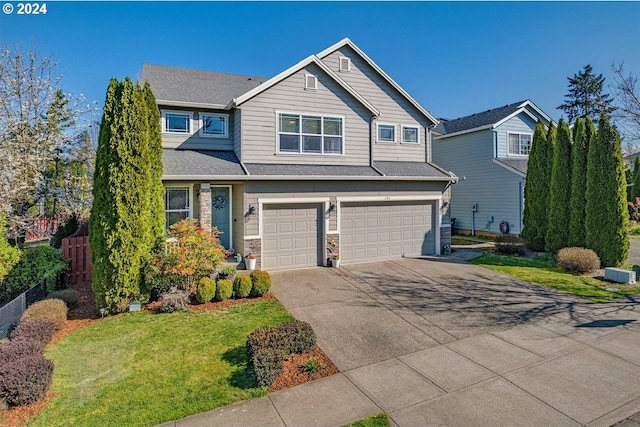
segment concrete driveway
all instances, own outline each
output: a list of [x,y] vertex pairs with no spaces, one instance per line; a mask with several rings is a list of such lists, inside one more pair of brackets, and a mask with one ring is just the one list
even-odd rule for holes
[[455,426],[611,425],[640,411],[640,303],[631,299],[602,304],[594,304],[467,263],[439,258],[413,259],[351,265],[338,269],[323,268],[273,273],[275,295],[299,319],[309,322],[317,333],[320,345],[343,373],[268,396],[283,425],[340,425],[384,410],[398,426],[450,425]]

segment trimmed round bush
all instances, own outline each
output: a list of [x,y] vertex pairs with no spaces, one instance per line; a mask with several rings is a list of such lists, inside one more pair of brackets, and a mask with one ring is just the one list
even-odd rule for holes
[[67,305],[68,309],[73,309],[77,307],[78,301],[78,293],[73,289],[64,289],[60,290],[54,291],[47,295],[46,299],[59,299],[63,301]]
[[198,303],[203,304],[208,302],[212,300],[216,293],[216,284],[214,280],[208,277],[204,277],[200,279],[196,292],[195,296]]
[[186,291],[179,289],[176,287],[171,287],[168,291],[164,292],[160,295],[161,304],[160,305],[159,312],[169,313],[177,311],[182,311],[188,309],[189,301],[189,295]]
[[252,361],[256,375],[258,384],[261,386],[270,386],[276,378],[284,371],[284,356],[281,352],[268,348],[261,348],[252,355]]
[[245,298],[249,296],[251,292],[253,286],[251,277],[248,275],[240,275],[235,278],[233,285],[233,291],[235,292],[236,298]]
[[296,353],[296,354],[312,352],[316,344],[316,336],[311,326],[306,322],[295,320],[293,321],[283,323],[277,327],[280,331],[281,339],[285,340],[284,345],[288,353]]
[[55,325],[51,321],[43,319],[35,319],[31,320],[27,320],[20,323],[11,333],[11,340],[18,340],[23,339],[34,340],[42,344],[43,348],[50,342],[54,335],[55,331]]
[[252,282],[252,288],[250,296],[254,297],[258,297],[262,296],[268,292],[271,286],[272,281],[270,276],[268,272],[263,270],[254,270],[250,275]]
[[564,270],[576,274],[583,274],[590,273],[600,268],[600,260],[597,254],[593,250],[584,248],[572,247],[564,248],[559,251],[557,257],[558,266]]
[[34,403],[43,398],[51,383],[54,366],[53,362],[39,355],[22,358],[12,363],[4,364],[0,366],[0,399],[4,399],[9,406],[20,406]]
[[42,343],[32,339],[24,338],[19,338],[21,339],[7,341],[0,344],[0,366],[12,363],[22,358],[33,356],[42,355],[45,346]]
[[516,255],[521,256],[526,253],[526,249],[525,242],[520,236],[512,234],[502,234],[495,237],[495,253],[503,255]]
[[228,299],[232,296],[233,288],[233,281],[226,279],[222,279],[217,282],[217,286],[215,294],[215,299],[218,301],[224,301]]
[[28,307],[22,316],[21,321],[33,320],[38,319],[51,321],[55,325],[55,329],[58,330],[62,328],[67,318],[67,314],[68,310],[66,304],[61,299],[49,299],[37,302]]

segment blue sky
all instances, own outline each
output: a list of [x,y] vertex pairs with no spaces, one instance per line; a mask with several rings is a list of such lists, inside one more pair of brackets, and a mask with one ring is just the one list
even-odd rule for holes
[[624,61],[626,70],[640,76],[640,2],[634,2],[517,2],[406,2],[400,3],[378,2],[283,2],[49,2],[46,15],[30,16],[0,13],[0,45],[35,47],[42,53],[57,58],[64,73],[63,90],[82,94],[102,105],[109,78],[139,77],[143,62],[271,77],[311,54],[316,53],[348,36],[419,102],[437,117],[455,118],[529,98],[554,118],[559,119],[562,113],[555,108],[563,102],[568,78],[589,63],[612,82],[610,67],[615,62]]

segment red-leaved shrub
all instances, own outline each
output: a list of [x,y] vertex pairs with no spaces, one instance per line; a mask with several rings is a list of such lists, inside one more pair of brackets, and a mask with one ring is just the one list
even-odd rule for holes
[[51,383],[54,366],[53,362],[45,358],[41,355],[25,357],[11,363],[0,365],[0,399],[4,399],[9,406],[20,406],[34,403],[43,398]]
[[0,345],[0,367],[14,362],[21,358],[32,356],[41,355],[44,349],[44,344],[29,338],[19,338],[19,339],[7,341],[1,344]]
[[31,320],[26,320],[20,323],[11,333],[11,340],[26,339],[34,340],[42,343],[43,348],[50,342],[54,335],[55,331],[55,326],[53,322],[43,319],[33,319]]

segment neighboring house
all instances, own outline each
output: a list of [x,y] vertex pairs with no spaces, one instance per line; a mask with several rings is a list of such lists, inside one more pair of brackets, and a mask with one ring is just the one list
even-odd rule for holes
[[256,256],[259,267],[272,270],[327,265],[327,242],[336,241],[342,263],[380,260],[400,257],[438,254],[450,241],[448,189],[457,178],[431,163],[431,129],[438,121],[419,104],[349,39],[344,39],[320,53],[312,55],[272,78],[239,75],[144,64],[142,79],[150,83],[161,111],[163,138],[163,157],[167,223],[171,224],[183,218],[198,218],[204,228],[214,226],[223,231],[221,240],[225,247]]
[[635,159],[639,157],[640,157],[640,152],[636,152],[638,153],[635,153],[624,156],[624,161],[626,168],[632,170],[634,169]]
[[[505,220],[511,234],[521,234],[524,203],[524,189],[528,158],[537,121],[541,118],[548,128],[551,118],[532,102],[527,100],[453,120],[442,120],[434,131],[433,152],[433,160],[442,167],[458,176],[460,180],[451,191],[451,217],[455,219],[455,229],[467,232],[478,232],[500,233],[500,224]],[[507,228],[503,225],[503,231]]]

